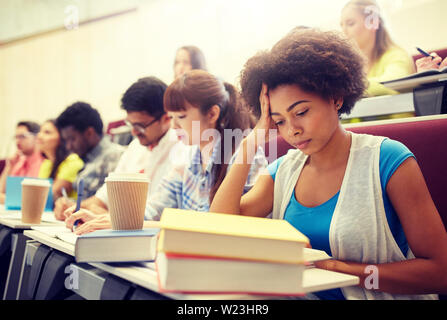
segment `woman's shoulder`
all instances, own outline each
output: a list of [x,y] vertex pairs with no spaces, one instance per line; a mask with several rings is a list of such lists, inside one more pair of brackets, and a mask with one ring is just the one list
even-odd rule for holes
[[83,161],[76,153],[72,153],[66,157],[62,163],[72,163],[70,164],[78,163],[82,163],[83,165]]
[[83,160],[75,153],[73,153],[69,155],[60,163],[59,168],[60,169],[68,168],[81,170],[84,165],[84,164]]

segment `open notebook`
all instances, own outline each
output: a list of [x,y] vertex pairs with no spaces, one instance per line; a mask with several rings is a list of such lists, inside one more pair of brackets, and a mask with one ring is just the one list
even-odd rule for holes
[[438,70],[436,69],[418,72],[402,78],[381,82],[385,87],[395,90],[402,93],[412,91],[413,89],[422,85],[436,83],[444,81],[447,81],[447,66]]
[[32,229],[43,233],[47,235],[48,236],[59,239],[65,242],[75,245],[78,236],[69,229],[64,226],[33,226]]

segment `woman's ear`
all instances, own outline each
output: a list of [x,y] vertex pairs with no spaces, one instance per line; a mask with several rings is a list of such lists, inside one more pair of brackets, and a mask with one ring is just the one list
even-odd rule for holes
[[170,126],[171,122],[171,117],[166,113],[165,113],[161,116],[160,121],[160,123],[163,124],[169,124]]
[[210,124],[215,124],[219,118],[221,110],[219,106],[217,105],[213,105],[209,110],[207,114],[207,118]]
[[339,111],[343,105],[343,98],[338,98],[340,99],[334,99],[333,102],[334,106],[337,112],[338,111]]

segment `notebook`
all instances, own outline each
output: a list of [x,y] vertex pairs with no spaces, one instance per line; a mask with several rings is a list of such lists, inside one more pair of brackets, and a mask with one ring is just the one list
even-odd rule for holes
[[438,70],[434,69],[420,72],[401,78],[388,81],[380,82],[386,87],[395,90],[401,93],[414,91],[413,89],[423,85],[434,84],[445,81],[447,81],[447,67]]
[[[21,183],[26,177],[18,177],[8,176],[6,182],[5,210],[21,210],[22,192],[22,188]],[[45,211],[53,211],[53,202],[52,187],[50,187],[49,193],[47,201],[45,208]],[[44,180],[49,180],[52,186],[52,179],[41,179]]]

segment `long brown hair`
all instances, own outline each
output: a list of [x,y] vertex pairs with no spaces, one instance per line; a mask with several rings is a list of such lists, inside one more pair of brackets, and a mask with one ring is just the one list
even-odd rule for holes
[[[44,122],[47,123],[51,123],[58,132],[60,141],[55,151],[55,158],[49,177],[55,180],[59,167],[59,166],[70,154],[66,147],[65,142],[62,137],[58,128],[56,125],[56,120],[54,119],[50,119]],[[43,154],[45,158],[46,158],[46,154]]]
[[396,45],[392,39],[386,27],[385,26],[385,22],[380,11],[380,8],[375,0],[351,0],[346,4],[344,8],[349,6],[353,6],[357,8],[362,15],[366,18],[369,13],[368,10],[374,7],[375,11],[370,13],[378,14],[378,27],[376,31],[376,38],[372,58],[371,64],[377,62],[388,49]]
[[225,140],[224,130],[239,129],[244,130],[253,127],[252,117],[248,109],[243,102],[236,88],[232,85],[222,81],[213,75],[203,70],[192,70],[177,78],[167,89],[164,96],[164,105],[165,111],[178,111],[185,110],[185,102],[187,102],[200,110],[201,115],[206,115],[213,106],[218,105],[220,108],[220,114],[216,124],[216,128],[222,138],[220,151],[221,159],[215,163],[213,168],[214,184],[210,192],[210,203],[225,177],[229,160],[234,153],[237,146],[234,140],[230,142],[232,147],[230,154],[224,147],[226,145]]

